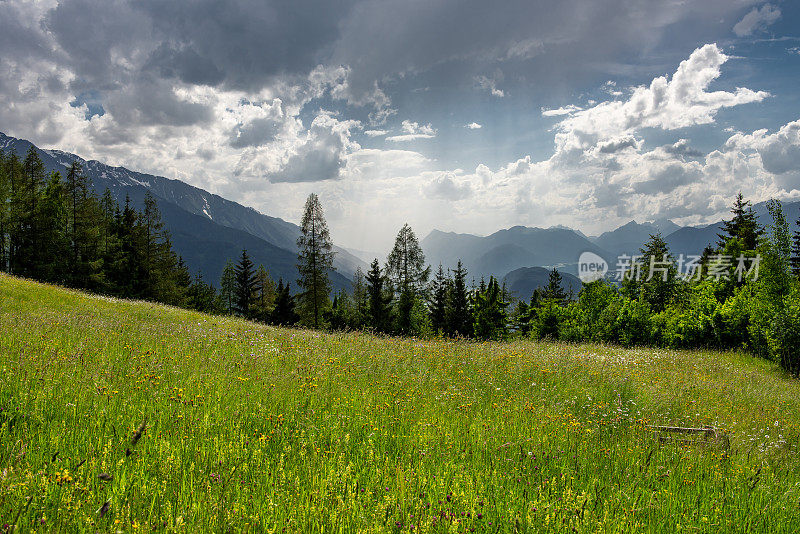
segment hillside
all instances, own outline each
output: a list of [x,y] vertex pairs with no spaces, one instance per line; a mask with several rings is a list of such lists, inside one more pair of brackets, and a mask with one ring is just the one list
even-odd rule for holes
[[[530,300],[532,294],[535,289],[548,285],[550,272],[549,270],[541,267],[524,267],[509,272],[502,280],[512,295],[526,301]],[[568,294],[572,293],[576,298],[582,287],[582,281],[575,276],[568,273],[562,273],[562,288]]]
[[[296,262],[296,241],[301,229],[296,225],[261,213],[255,210],[178,180],[132,171],[123,167],[115,167],[93,160],[87,161],[73,154],[57,150],[42,150],[29,142],[0,134],[0,150],[24,157],[31,146],[36,149],[48,172],[57,171],[64,175],[66,166],[77,160],[81,164],[95,191],[101,195],[107,188],[121,205],[127,196],[139,207],[147,191],[155,196],[167,227],[172,234],[174,248],[184,259],[193,272],[201,271],[207,280],[217,285],[226,261],[237,258],[245,247],[256,263],[263,263],[276,280],[281,277],[294,283],[297,277]],[[330,274],[334,289],[350,289],[350,278],[358,267],[367,267],[364,262],[340,247],[335,247],[335,271]],[[299,215],[303,205],[297,205]]]
[[[0,457],[4,462],[0,484],[0,514],[14,530],[110,530],[351,532],[474,531],[482,532],[603,531],[793,532],[800,523],[800,458],[800,382],[786,378],[774,364],[737,353],[636,349],[532,342],[476,343],[392,338],[283,329],[144,303],[101,298],[0,275]],[[702,444],[658,442],[648,424],[719,428],[719,437]]]

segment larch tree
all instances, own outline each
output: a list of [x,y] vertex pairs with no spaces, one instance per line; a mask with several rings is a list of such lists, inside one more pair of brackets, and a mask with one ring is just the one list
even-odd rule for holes
[[315,193],[311,193],[306,202],[301,223],[301,235],[297,241],[299,251],[298,258],[299,284],[300,290],[297,307],[302,321],[309,326],[318,328],[322,325],[323,313],[329,306],[329,296],[331,288],[329,274],[333,269],[333,258],[332,245],[329,231],[319,199]]
[[233,313],[235,302],[236,280],[236,271],[234,263],[229,258],[222,272],[220,283],[220,298],[222,302],[222,307],[227,314]]
[[411,315],[416,299],[424,295],[431,267],[425,267],[425,257],[421,247],[411,227],[406,223],[399,232],[396,238],[394,246],[387,260],[386,273],[392,282],[398,298],[397,303],[397,330],[403,333],[408,333],[411,329]]

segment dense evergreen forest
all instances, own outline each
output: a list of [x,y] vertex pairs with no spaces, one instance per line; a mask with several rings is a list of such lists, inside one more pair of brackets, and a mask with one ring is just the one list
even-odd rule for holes
[[768,203],[773,223],[767,228],[760,227],[749,203],[739,194],[717,243],[709,244],[689,275],[683,275],[683,258],[673,258],[660,234],[654,234],[617,281],[604,279],[584,284],[578,295],[568,295],[563,291],[560,272],[553,268],[548,285],[534,291],[529,301],[513,299],[494,277],[474,282],[459,261],[457,269],[431,272],[415,234],[408,224],[401,228],[385,265],[374,259],[367,273],[356,271],[351,291],[331,292],[332,244],[320,201],[313,193],[306,202],[299,242],[298,280],[273,280],[263,265],[255,266],[245,251],[229,262],[216,286],[190,271],[173,249],[153,197],[148,194],[140,211],[127,199],[121,207],[107,190],[100,196],[91,190],[79,164],[75,162],[64,174],[47,175],[35,150],[31,149],[24,158],[0,152],[0,271],[116,297],[151,300],[210,313],[238,315],[255,321],[329,329],[356,329],[397,335],[432,336],[501,340],[516,336],[546,339],[687,348],[697,347],[740,348],[777,361],[796,377],[800,372],[800,232],[792,236],[778,201]]

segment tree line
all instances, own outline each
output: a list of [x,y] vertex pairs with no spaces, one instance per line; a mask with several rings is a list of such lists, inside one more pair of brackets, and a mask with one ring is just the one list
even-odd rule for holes
[[[621,282],[604,279],[584,284],[576,298],[564,292],[559,271],[552,268],[547,285],[534,291],[529,300],[513,298],[494,276],[475,282],[459,260],[454,270],[440,267],[432,274],[417,238],[408,223],[401,228],[384,265],[374,259],[366,273],[357,269],[350,290],[331,291],[330,273],[334,269],[331,237],[318,196],[311,193],[304,206],[299,242],[297,291],[292,291],[291,280],[273,280],[264,265],[255,266],[244,249],[236,261],[228,260],[217,287],[190,271],[173,249],[153,196],[147,193],[141,210],[134,209],[128,197],[121,207],[108,190],[98,197],[76,161],[62,175],[48,174],[33,147],[24,158],[0,153],[0,271],[118,297],[151,300],[217,314],[229,314],[267,323],[336,330],[362,330],[397,335],[505,340],[514,337],[684,348],[739,348],[775,360],[797,377],[800,369],[800,233],[791,234],[779,201],[767,203],[773,224],[761,228],[749,202],[739,195],[732,209],[732,218],[724,223],[718,242],[705,248],[694,277],[683,277],[661,234],[652,235]],[[742,278],[742,262],[723,263],[721,258],[749,258]],[[657,264],[657,277],[633,276]]]
[[48,174],[36,151],[32,147],[22,160],[14,153],[7,155],[0,152],[0,270],[20,276],[118,297],[152,300],[191,308],[200,278],[192,277],[186,265],[173,249],[154,197],[147,193],[141,211],[134,208],[129,197],[121,207],[108,190],[98,197],[91,187],[78,162],[72,163],[63,176],[57,172]]

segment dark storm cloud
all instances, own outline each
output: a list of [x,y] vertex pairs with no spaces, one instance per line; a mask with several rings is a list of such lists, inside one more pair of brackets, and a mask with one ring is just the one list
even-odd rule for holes
[[[66,0],[46,16],[45,25],[56,37],[81,79],[90,78],[94,84],[115,83],[112,74],[123,64],[187,82],[253,90],[263,87],[278,75],[305,75],[318,64],[350,65],[352,90],[356,100],[374,91],[374,83],[408,73],[422,72],[448,62],[459,62],[464,82],[474,85],[474,78],[496,72],[497,64],[508,61],[519,75],[543,86],[578,76],[604,62],[632,61],[655,46],[679,47],[684,33],[699,31],[696,24],[681,26],[679,22],[692,19],[719,20],[729,17],[732,25],[753,1],[710,0],[688,6],[685,2],[657,0],[550,1],[510,0],[501,7],[481,0],[412,0],[401,2],[382,0],[199,0],[191,2],[168,0]],[[715,24],[711,32],[730,33],[730,25]],[[703,28],[705,39],[712,39],[707,26]]]
[[[693,3],[659,0],[565,0],[558,2],[539,0],[509,0],[500,6],[481,0],[412,0],[401,2],[386,0],[368,0],[359,3],[345,20],[332,57],[335,62],[349,64],[353,68],[352,83],[354,92],[368,92],[374,80],[381,80],[405,73],[421,72],[449,62],[461,64],[462,82],[472,83],[475,77],[491,72],[498,63],[507,62],[519,77],[541,89],[589,76],[601,65],[617,64],[623,70],[627,62],[636,63],[657,45],[661,55],[671,52],[684,56],[700,35],[709,40],[728,35],[731,27],[751,1],[711,0]],[[716,24],[700,25],[694,23],[702,19]],[[718,24],[727,18],[731,24]],[[447,75],[454,75],[451,67]]]
[[168,78],[177,78],[187,83],[199,85],[216,85],[224,79],[224,74],[209,58],[200,56],[193,48],[186,46],[177,49],[166,43],[163,43],[151,53],[143,68],[145,70],[155,70],[162,76]]
[[4,56],[23,58],[30,57],[42,58],[49,56],[50,48],[46,38],[37,29],[38,21],[29,19],[31,15],[20,6],[0,0],[0,49]]
[[137,70],[143,53],[152,47],[153,34],[151,20],[131,8],[128,2],[117,0],[67,0],[60,3],[45,15],[42,25],[54,36],[59,50],[63,52],[65,66],[70,66],[77,76],[77,84],[87,84],[83,89],[98,90],[113,89],[129,80],[121,78],[123,73],[131,75],[130,69]]
[[325,59],[324,49],[338,37],[339,20],[346,15],[352,2],[348,0],[326,0],[322,1],[288,0],[266,2],[262,0],[202,0],[191,2],[177,2],[173,0],[135,0],[132,4],[134,11],[148,19],[161,43],[148,59],[151,65],[159,65],[168,73],[187,83],[223,83],[229,87],[257,90],[277,74],[305,74]]

